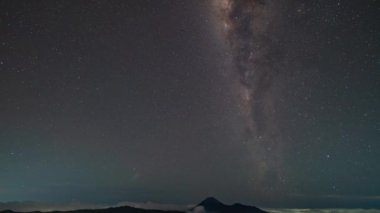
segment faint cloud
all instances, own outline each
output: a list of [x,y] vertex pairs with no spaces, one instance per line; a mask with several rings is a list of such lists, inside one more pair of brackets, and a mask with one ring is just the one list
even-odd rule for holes
[[380,209],[265,209],[268,211],[272,213],[380,213]]
[[190,213],[190,212],[193,213],[206,213],[206,211],[203,206],[198,206],[196,207],[190,211],[187,212]]
[[121,202],[116,205],[117,206],[128,206],[136,208],[147,209],[163,210],[182,211],[186,211],[192,207],[194,205],[184,205],[168,204],[149,202],[140,202],[142,203],[136,202],[131,202],[125,201],[127,202]]

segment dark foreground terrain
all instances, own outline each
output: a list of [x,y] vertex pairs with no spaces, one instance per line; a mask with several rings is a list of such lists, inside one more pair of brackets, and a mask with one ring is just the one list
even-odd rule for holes
[[215,199],[216,198],[209,197],[191,209],[189,210],[192,212],[197,212],[195,213],[202,212],[206,212],[227,213],[266,213],[266,211],[264,211],[256,207],[252,206],[248,206],[237,203],[236,203],[232,205],[226,205]]
[[[231,205],[226,205],[222,203],[214,198],[211,197],[206,199],[197,205],[187,211],[187,212],[202,213],[210,213],[208,212],[217,213],[266,213],[266,212],[256,207],[243,205],[238,203]],[[75,210],[69,211],[53,211],[49,213],[185,213],[181,211],[172,211],[156,210],[152,210],[136,208],[128,206],[123,206],[121,207],[117,207],[102,209]],[[0,211],[0,213],[19,213],[11,210],[7,210],[5,211]],[[42,213],[39,211],[34,211],[28,213]]]

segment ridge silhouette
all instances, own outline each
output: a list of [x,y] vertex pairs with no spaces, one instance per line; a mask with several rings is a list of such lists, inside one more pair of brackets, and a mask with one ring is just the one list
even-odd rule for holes
[[[208,212],[217,213],[268,213],[254,206],[249,206],[243,205],[239,203],[236,203],[232,205],[227,205],[221,202],[213,197],[208,197],[201,202],[197,205],[187,211],[186,212],[192,212],[196,211],[197,213],[201,212],[198,210],[200,209],[202,213],[210,213]],[[100,209],[82,209],[66,211],[47,211],[50,213],[186,213],[183,211],[164,210],[144,209],[127,206],[122,206],[120,207],[115,207]],[[0,211],[0,213],[22,213],[17,211],[7,210],[3,210],[5,211]],[[42,213],[42,211],[31,211],[28,213]]]
[[224,204],[215,198],[213,197],[208,197],[200,203],[191,209],[191,211],[194,211],[199,208],[204,208],[202,209],[206,212],[227,213],[268,213],[254,206],[248,206],[238,203],[236,203],[232,205],[228,205]]

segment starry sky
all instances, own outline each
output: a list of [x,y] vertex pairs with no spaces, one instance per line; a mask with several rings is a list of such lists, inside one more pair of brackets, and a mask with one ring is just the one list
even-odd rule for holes
[[116,0],[66,1],[22,1],[0,0],[0,202],[17,201],[115,203],[124,201],[139,202],[149,201],[180,204],[196,203],[210,194],[226,202],[240,202],[268,207],[325,208],[380,208],[380,23],[380,2],[376,0],[215,0],[202,1],[150,0],[126,1]]

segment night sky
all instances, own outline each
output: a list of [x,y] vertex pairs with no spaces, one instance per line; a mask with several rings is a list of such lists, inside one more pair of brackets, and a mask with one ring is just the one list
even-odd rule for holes
[[17,201],[115,203],[124,201],[139,202],[147,201],[182,204],[196,203],[207,196],[214,196],[228,203],[239,202],[268,207],[345,207],[380,208],[380,0],[211,0],[207,1],[147,0],[125,1],[118,0],[90,1],[22,1],[0,0],[0,202]]

